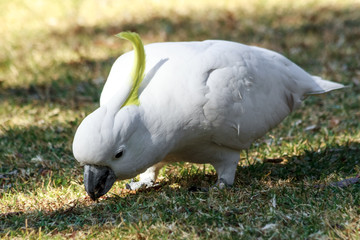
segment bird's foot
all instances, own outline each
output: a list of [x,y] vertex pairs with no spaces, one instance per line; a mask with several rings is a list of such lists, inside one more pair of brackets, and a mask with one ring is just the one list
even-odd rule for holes
[[221,179],[218,179],[216,183],[214,183],[216,184],[212,186],[211,189],[218,190],[228,189],[232,187],[234,185],[227,184],[227,183],[223,178],[219,178]]
[[130,182],[126,184],[126,189],[130,190],[134,190],[145,189],[156,186],[156,184],[152,181],[140,181],[136,182],[133,180],[130,181]]

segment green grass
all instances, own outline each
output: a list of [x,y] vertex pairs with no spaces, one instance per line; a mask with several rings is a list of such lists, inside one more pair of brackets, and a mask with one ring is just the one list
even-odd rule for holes
[[[125,1],[65,1],[16,0],[0,2],[0,20],[2,24],[0,44],[0,238],[9,239],[117,238],[132,239],[341,239],[360,239],[360,184],[354,184],[344,188],[329,186],[334,182],[357,176],[360,171],[360,54],[360,4],[355,0],[329,2],[325,0],[296,2],[275,0],[261,1],[146,1],[136,0],[129,4]],[[144,42],[225,39],[270,48],[283,54],[313,74],[348,85],[349,88],[320,97],[309,97],[302,107],[287,118],[281,125],[253,144],[249,151],[242,151],[234,188],[226,191],[194,192],[188,190],[194,185],[211,186],[216,180],[215,170],[208,165],[174,164],[162,169],[159,180],[160,187],[136,192],[124,190],[125,181],[117,182],[110,192],[97,202],[93,202],[86,195],[83,185],[82,169],[72,156],[71,143],[76,128],[83,118],[97,107],[101,90],[113,61],[132,46],[112,36],[124,30],[137,31],[142,37]],[[317,126],[314,130],[305,131],[311,125]]]

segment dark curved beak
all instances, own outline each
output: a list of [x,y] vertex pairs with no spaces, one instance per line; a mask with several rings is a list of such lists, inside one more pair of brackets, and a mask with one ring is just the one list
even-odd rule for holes
[[84,168],[84,183],[86,192],[87,192],[91,199],[95,201],[97,199],[105,194],[109,191],[116,180],[116,177],[114,173],[109,167],[101,166],[89,165],[85,165]]

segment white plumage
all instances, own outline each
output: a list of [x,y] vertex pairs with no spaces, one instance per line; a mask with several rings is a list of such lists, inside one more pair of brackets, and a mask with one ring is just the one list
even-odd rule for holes
[[[309,95],[323,93],[344,87],[343,85],[312,76],[280,54],[262,48],[248,46],[233,42],[214,40],[201,42],[184,42],[156,43],[145,46],[146,58],[145,76],[139,91],[140,105],[120,107],[131,88],[130,72],[133,66],[134,51],[125,54],[118,58],[112,68],[101,95],[100,108],[86,118],[77,131],[73,145],[75,157],[80,163],[91,166],[104,166],[113,171],[117,179],[124,179],[134,177],[148,169],[140,178],[140,183],[133,183],[132,189],[155,181],[158,170],[167,162],[184,161],[199,163],[211,163],[218,173],[219,184],[232,185],[239,157],[239,151],[248,148],[252,142],[277,125]],[[118,159],[114,156],[120,152],[122,156]],[[96,199],[100,193],[94,195]]]

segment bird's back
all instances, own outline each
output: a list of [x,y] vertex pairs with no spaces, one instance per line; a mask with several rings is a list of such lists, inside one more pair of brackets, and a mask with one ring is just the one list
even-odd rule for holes
[[[191,143],[188,133],[199,133],[189,135],[193,138],[201,137],[213,143],[234,149],[241,149],[246,148],[256,139],[278,124],[294,109],[300,104],[307,94],[324,92],[314,78],[282,55],[262,48],[252,47],[232,42],[213,40],[201,42],[155,43],[146,46],[146,66],[144,83],[142,87],[143,91],[140,97],[141,104],[158,118],[151,120],[156,124],[169,127],[168,133],[175,127],[182,131],[184,142]],[[114,65],[101,97],[102,104],[106,104],[110,96],[114,94],[116,89],[128,83],[122,79],[129,75],[132,64],[132,53],[128,53],[119,58]]]

